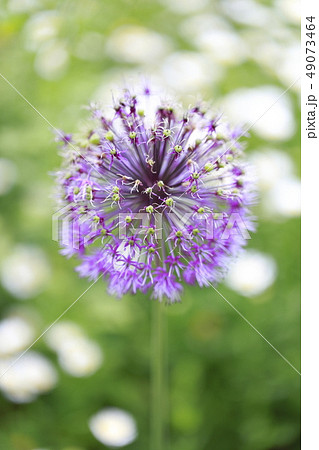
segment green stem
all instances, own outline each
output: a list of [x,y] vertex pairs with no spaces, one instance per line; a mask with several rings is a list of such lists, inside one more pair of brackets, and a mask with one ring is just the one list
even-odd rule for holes
[[151,344],[152,352],[152,389],[151,434],[151,450],[164,450],[164,401],[165,397],[164,388],[164,330],[164,310],[163,312],[164,304],[157,301],[153,301],[152,322],[152,340]]

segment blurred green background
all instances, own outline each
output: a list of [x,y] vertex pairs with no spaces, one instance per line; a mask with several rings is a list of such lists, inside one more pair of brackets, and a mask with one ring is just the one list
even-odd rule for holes
[[[0,0],[0,71],[54,127],[72,133],[88,115],[83,106],[97,100],[109,101],[112,88],[136,75],[149,78],[178,94],[185,104],[199,96],[217,105],[236,123],[252,124],[298,77],[299,28],[298,1],[208,0],[76,0],[72,1]],[[107,295],[104,283],[100,280],[60,319],[65,328],[54,327],[33,346],[31,355],[41,361],[23,365],[23,357],[0,381],[0,448],[7,450],[92,450],[106,448],[90,431],[89,419],[103,408],[118,408],[129,413],[136,423],[138,436],[127,448],[149,450],[151,301],[141,295],[127,296],[119,301]],[[176,450],[299,450],[300,377],[214,290],[186,286],[182,303],[167,307],[170,405],[166,419],[169,432],[169,448]],[[59,167],[60,161],[50,126],[4,80],[0,78],[0,203],[0,367],[4,369],[89,286],[88,281],[79,278],[73,270],[77,261],[64,259],[51,236],[51,219],[54,206],[52,172]],[[246,149],[259,175],[260,201],[254,211],[258,219],[257,231],[249,242],[247,255],[237,262],[226,282],[218,287],[222,293],[299,371],[300,363],[300,226],[298,201],[300,161],[299,87],[297,82],[251,130]],[[61,344],[61,336],[70,342],[66,347]]]

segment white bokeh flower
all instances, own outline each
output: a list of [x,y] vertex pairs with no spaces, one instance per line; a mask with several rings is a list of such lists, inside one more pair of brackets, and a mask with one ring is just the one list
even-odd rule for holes
[[241,38],[240,34],[233,29],[229,24],[218,16],[204,15],[197,15],[184,21],[181,26],[181,33],[191,44],[196,46],[200,52],[204,53],[213,61],[222,65],[235,65],[243,62],[247,55],[247,51],[245,41]]
[[24,30],[25,36],[25,45],[28,50],[33,51],[37,51],[41,45],[45,42],[50,40],[54,38],[58,35],[60,27],[61,21],[61,17],[58,11],[52,10],[38,12],[31,16],[29,20],[26,22]]
[[64,343],[69,341],[78,339],[84,336],[83,330],[75,323],[68,321],[63,321],[55,324],[46,332],[45,337],[46,342],[49,347],[55,351],[59,351],[63,347]]
[[180,51],[169,55],[164,61],[162,65],[162,75],[166,85],[182,93],[188,94],[189,93],[197,93],[199,89],[209,85],[213,85],[216,80],[218,80],[221,75],[221,70],[217,65],[210,61],[203,55],[199,53],[186,51]]
[[291,87],[294,89],[300,89],[301,85],[301,80],[296,81],[300,76],[300,41],[294,41],[287,45],[283,46],[284,50],[280,52],[281,56],[280,59],[278,56],[278,64],[275,64],[274,67],[277,75],[280,79],[285,85],[289,86],[293,83],[295,84]]
[[293,161],[289,155],[282,151],[274,149],[266,149],[266,148],[254,152],[248,157],[254,169],[260,192],[260,201],[263,212],[266,218],[275,219],[295,217],[299,217],[301,208],[300,179],[294,175],[294,166]]
[[59,362],[64,371],[75,377],[82,377],[91,375],[99,369],[103,360],[103,354],[98,344],[86,337],[84,332],[77,324],[70,322],[62,322],[54,325],[46,334],[46,341],[50,348],[57,352]]
[[253,250],[248,250],[239,257],[231,266],[225,281],[228,286],[235,291],[244,296],[253,297],[258,295],[265,291],[268,287],[272,285],[276,277],[277,269],[274,259],[269,255]]
[[207,52],[211,55],[212,59],[221,64],[228,65],[233,65],[241,63],[245,59],[246,55],[245,43],[241,39],[238,34],[237,34],[231,30],[213,29],[206,32],[199,33],[195,41],[196,44],[200,51]]
[[265,206],[266,212],[271,216],[296,217],[300,216],[301,208],[301,183],[299,178],[293,176],[287,177],[277,181],[267,194],[265,198]]
[[15,362],[19,354],[14,357],[0,360],[0,388],[4,395],[10,400],[16,403],[25,403],[33,401],[37,396],[50,390],[56,385],[57,379],[57,374],[53,366],[49,360],[39,353],[29,351]]
[[67,68],[69,60],[69,55],[66,44],[60,40],[51,40],[41,45],[37,53],[34,64],[35,66],[35,71],[43,78],[49,80],[55,80],[61,78],[64,74]]
[[224,98],[222,103],[223,109],[230,120],[236,123],[240,122],[248,125],[251,130],[266,140],[287,140],[291,138],[295,131],[295,125],[291,102],[286,93],[283,97],[283,90],[275,86],[267,85],[253,88],[241,88],[231,92]]
[[66,372],[75,377],[82,377],[91,375],[96,372],[101,365],[103,358],[101,349],[96,342],[83,338],[79,338],[64,342],[64,343],[58,352],[58,359],[61,366]]
[[275,5],[278,9],[278,14],[283,18],[286,20],[291,22],[297,25],[299,25],[301,20],[301,14],[300,1],[298,0],[276,0]]
[[289,177],[293,174],[293,162],[290,156],[286,153],[280,150],[271,148],[264,148],[255,151],[249,155],[249,159],[256,174],[256,178],[260,191],[266,191],[270,189],[281,179]]
[[125,62],[137,64],[147,64],[156,61],[167,53],[170,47],[168,38],[149,29],[140,26],[130,25],[126,25],[116,29],[107,39],[105,48],[107,55],[120,62]]
[[4,287],[14,296],[23,300],[34,296],[40,293],[48,281],[50,274],[50,268],[46,257],[41,249],[30,245],[18,245],[13,249],[12,253],[3,260],[0,271],[1,281]]
[[267,39],[265,39],[265,36],[255,29],[246,28],[241,32],[241,36],[244,41],[249,53],[249,57],[258,64],[262,66],[262,68],[266,68],[268,72],[275,74],[275,65],[280,57],[284,57],[283,52],[282,44],[267,33]]
[[254,0],[221,0],[221,7],[224,13],[233,21],[241,24],[262,27],[267,25],[271,23],[273,16],[271,9]]
[[90,419],[89,424],[90,429],[95,438],[105,445],[112,447],[120,447],[125,446],[133,442],[137,436],[137,429],[135,420],[130,414],[122,410],[115,408],[102,409]]
[[17,172],[15,164],[11,161],[7,159],[3,158],[0,158],[0,195],[3,195],[9,192],[14,185],[16,181],[17,177]]
[[19,352],[24,349],[33,341],[34,337],[34,330],[30,323],[25,319],[21,317],[17,316],[10,316],[0,321],[0,357],[7,356]]
[[299,91],[301,83],[299,79],[300,75],[300,43],[296,36],[288,30],[286,30],[281,27],[275,28],[267,34],[267,39],[256,30],[245,30],[242,34],[242,38],[245,43],[250,58],[267,70],[271,74],[276,77],[285,85],[291,89]]

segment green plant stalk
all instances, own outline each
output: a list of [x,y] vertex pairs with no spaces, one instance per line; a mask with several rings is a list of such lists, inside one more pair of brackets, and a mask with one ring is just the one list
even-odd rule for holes
[[165,368],[164,359],[164,304],[157,301],[153,301],[152,310],[152,334],[151,351],[152,365],[151,369],[152,375],[152,397],[151,420],[151,450],[164,450],[165,428],[165,410],[165,400],[164,373]]

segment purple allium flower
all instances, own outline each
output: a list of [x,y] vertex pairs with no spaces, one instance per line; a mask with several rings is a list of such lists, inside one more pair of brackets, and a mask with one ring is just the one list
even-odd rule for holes
[[151,290],[153,298],[161,300],[165,298],[170,302],[179,301],[183,282],[205,286],[217,282],[226,271],[229,261],[245,243],[248,231],[253,229],[249,208],[253,200],[253,193],[245,165],[242,160],[242,147],[238,141],[242,131],[231,128],[210,111],[205,111],[201,105],[190,108],[183,113],[177,105],[160,99],[149,87],[136,95],[126,89],[113,106],[103,110],[94,106],[89,130],[78,135],[62,134],[64,165],[57,175],[61,208],[68,208],[67,227],[63,226],[60,241],[64,248],[62,252],[69,257],[76,253],[82,262],[77,269],[80,275],[96,280],[101,274],[107,279],[109,292],[118,296],[131,292]]

